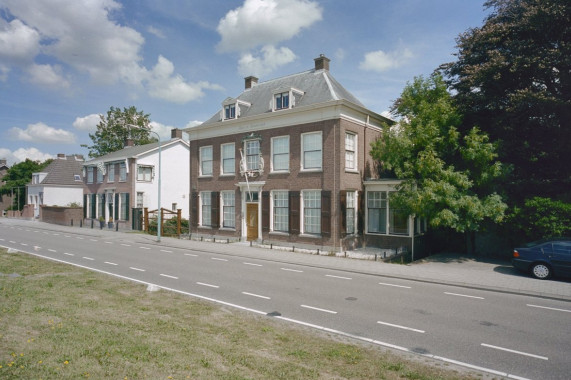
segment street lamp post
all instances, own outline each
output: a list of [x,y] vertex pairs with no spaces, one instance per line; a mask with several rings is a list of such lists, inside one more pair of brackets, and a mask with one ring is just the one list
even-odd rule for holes
[[157,211],[158,215],[157,226],[157,242],[161,242],[161,227],[162,223],[161,216],[161,142],[159,134],[156,132],[142,127],[137,125],[131,124],[125,124],[125,126],[134,128],[139,129],[143,129],[155,134],[158,140],[158,154],[159,158],[158,169],[158,204]]

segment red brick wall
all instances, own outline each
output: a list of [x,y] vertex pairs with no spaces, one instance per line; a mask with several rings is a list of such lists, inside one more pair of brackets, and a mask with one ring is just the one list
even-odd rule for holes
[[71,225],[73,219],[73,224],[78,226],[83,216],[83,209],[80,207],[59,207],[45,206],[41,205],[40,208],[40,220],[44,222],[55,224],[64,225]]

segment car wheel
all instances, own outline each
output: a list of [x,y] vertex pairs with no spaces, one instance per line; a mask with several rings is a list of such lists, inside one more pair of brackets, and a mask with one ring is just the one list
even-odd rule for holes
[[538,279],[548,279],[551,275],[551,270],[549,266],[545,264],[541,263],[535,263],[531,268],[531,272],[532,276]]

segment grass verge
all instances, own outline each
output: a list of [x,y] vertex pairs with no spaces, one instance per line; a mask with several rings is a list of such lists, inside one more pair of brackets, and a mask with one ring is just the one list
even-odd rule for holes
[[435,363],[363,344],[358,344],[278,321],[164,291],[148,292],[144,286],[90,271],[21,254],[9,254],[0,247],[0,379],[76,379],[85,378],[144,379],[410,379],[418,380],[439,379],[477,379],[480,375],[452,370],[442,363]]

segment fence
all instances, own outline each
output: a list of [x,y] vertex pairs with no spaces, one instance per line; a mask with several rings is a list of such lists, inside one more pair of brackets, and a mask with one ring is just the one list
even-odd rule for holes
[[[175,212],[164,208],[160,208],[161,215],[161,236],[172,236],[179,237],[183,234],[189,234],[189,225],[188,220],[181,218],[181,209],[179,209]],[[158,210],[148,210],[148,208],[144,208],[143,221],[144,228],[146,233],[154,235],[157,235],[158,215]]]

